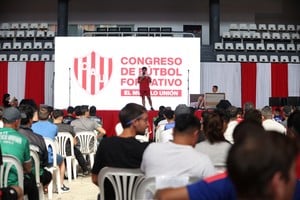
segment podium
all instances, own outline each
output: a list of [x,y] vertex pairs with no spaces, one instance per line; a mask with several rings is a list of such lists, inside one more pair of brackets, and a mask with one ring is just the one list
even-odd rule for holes
[[225,100],[225,93],[205,93],[206,108],[216,108],[216,106],[221,100]]

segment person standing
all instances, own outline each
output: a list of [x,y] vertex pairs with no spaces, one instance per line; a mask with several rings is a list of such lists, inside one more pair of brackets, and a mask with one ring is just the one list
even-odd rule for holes
[[149,104],[151,108],[151,110],[154,110],[152,104],[152,102],[150,92],[150,86],[149,86],[151,82],[152,81],[150,76],[147,73],[147,69],[146,67],[142,67],[142,74],[138,76],[138,81],[140,88],[140,95],[142,98],[142,104],[145,108],[145,96],[147,97]]

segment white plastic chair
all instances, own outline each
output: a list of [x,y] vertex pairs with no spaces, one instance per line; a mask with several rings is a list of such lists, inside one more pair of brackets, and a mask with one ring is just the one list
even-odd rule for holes
[[33,47],[35,49],[42,49],[42,42],[34,42]]
[[235,50],[239,50],[240,51],[244,50],[244,43],[236,43],[235,46]]
[[280,31],[286,31],[286,27],[285,24],[278,24],[277,26],[277,30]]
[[44,199],[44,195],[43,186],[40,181],[40,159],[38,153],[39,149],[38,147],[34,145],[30,145],[30,155],[34,162],[35,173],[35,177],[37,185],[37,186],[39,193],[39,199],[42,200]]
[[97,147],[97,135],[92,131],[82,131],[84,132],[80,132],[76,133],[75,137],[80,145],[79,149],[82,154],[86,157],[89,155],[90,165],[92,167],[94,163],[94,157],[96,153]]
[[268,62],[268,56],[266,55],[260,55],[259,58],[259,62]]
[[257,55],[249,55],[248,61],[251,62],[257,62]]
[[[136,193],[135,199],[139,200],[143,199],[144,200],[148,200],[153,199],[155,193],[158,188],[157,187],[157,178],[155,177],[145,177],[138,186]],[[199,180],[199,178],[195,177],[162,177],[168,179],[168,181],[173,181],[172,185],[173,184],[176,184],[177,186],[177,187],[185,185],[183,180],[187,180],[187,184],[190,184],[195,182]],[[167,187],[176,187],[171,185]],[[178,185],[174,182],[181,183]]]
[[256,50],[260,51],[264,51],[265,49],[265,44],[263,43],[257,43],[256,46]]
[[137,188],[141,182],[144,178],[144,174],[143,173],[139,168],[137,169],[117,168],[109,167],[105,167],[103,168],[102,168],[98,175],[98,184],[99,184],[101,200],[105,199],[105,195],[104,184],[105,179],[108,179],[111,183],[114,189],[115,195],[115,199],[118,200],[135,200],[135,199]]
[[22,188],[23,191],[24,176],[23,175],[23,167],[19,160],[13,156],[9,155],[2,155],[3,161],[3,165],[0,166],[0,187],[7,187],[8,185],[8,176],[12,167],[14,166],[16,169],[17,174],[18,178],[18,186]]
[[276,55],[271,55],[270,58],[270,62],[278,62],[279,60],[278,56]]
[[28,61],[28,54],[20,54],[19,59],[19,61]]
[[0,54],[0,61],[7,61],[7,55],[5,54]]
[[226,42],[225,45],[225,50],[234,50],[234,47],[233,43],[230,42]]
[[[72,135],[70,133],[66,132],[58,132],[57,137],[56,135],[56,140],[58,144],[58,154],[59,154],[66,159],[66,164],[68,179],[69,182],[71,182],[72,176],[72,169],[73,171],[73,175],[75,180],[77,175],[76,171],[77,163],[74,152],[74,139]],[[67,155],[67,146],[68,141],[71,143],[69,143],[70,145],[71,155]]]
[[281,55],[280,58],[280,62],[289,62],[289,57],[286,55]]
[[217,54],[216,60],[219,62],[225,62],[226,61],[225,56],[224,54]]
[[23,49],[29,49],[27,50],[32,49],[32,42],[24,42],[23,45]]
[[290,61],[294,63],[299,63],[299,59],[300,61],[299,56],[291,56],[291,57]]
[[[44,138],[44,139],[47,149],[51,148],[53,153],[53,166],[49,167],[47,167],[47,170],[51,172],[52,176],[53,177],[54,177],[53,174],[55,174],[56,183],[57,189],[58,194],[61,194],[61,190],[60,175],[60,170],[58,165],[57,164],[57,160],[58,146],[56,141],[54,141],[50,138]],[[48,186],[48,199],[52,199],[53,195],[53,179],[52,179]]]
[[30,61],[38,61],[39,59],[39,54],[31,54],[30,57]]
[[214,49],[217,50],[223,50],[223,43],[221,42],[216,42],[214,45]]

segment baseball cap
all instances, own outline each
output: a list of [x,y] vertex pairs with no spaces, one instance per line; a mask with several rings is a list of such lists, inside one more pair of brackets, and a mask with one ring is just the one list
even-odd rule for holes
[[191,111],[190,107],[186,106],[188,105],[183,104],[179,104],[175,109],[174,113],[176,117],[177,116],[183,114],[191,114]]
[[2,118],[6,120],[8,122],[6,123],[11,123],[16,121],[17,120],[22,118],[26,118],[25,112],[21,114],[19,110],[17,108],[13,107],[9,107],[5,109],[4,109]]

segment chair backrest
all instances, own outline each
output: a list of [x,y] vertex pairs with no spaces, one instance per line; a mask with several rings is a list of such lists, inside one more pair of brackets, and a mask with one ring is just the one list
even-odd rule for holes
[[36,183],[39,184],[40,184],[40,159],[38,153],[39,149],[38,147],[34,145],[30,145],[30,155],[33,160],[34,164],[35,174]]
[[53,167],[56,167],[57,165],[57,159],[56,159],[58,151],[58,146],[57,142],[53,140],[50,138],[48,138],[44,137],[44,140],[48,151],[49,153],[49,148],[51,148],[53,156]]
[[72,135],[70,133],[66,132],[58,132],[57,137],[56,135],[56,139],[58,146],[58,153],[64,157],[67,157],[67,145],[69,141],[71,153],[71,156],[74,156],[74,139]]
[[[144,199],[153,199],[155,193],[157,189],[156,183],[157,185],[157,181],[156,177],[145,177],[138,186],[135,197],[137,200]],[[188,184],[193,183],[199,180],[199,178],[197,177],[186,177],[188,180]],[[176,183],[176,177],[166,177],[171,181],[173,180],[173,183],[171,184],[176,184],[174,181],[174,179]],[[181,179],[185,177],[179,177],[179,182],[182,182]],[[180,186],[182,186],[181,183]],[[170,187],[172,187],[171,185]]]
[[115,199],[118,200],[135,200],[135,196],[136,194],[137,188],[141,182],[144,178],[144,174],[143,173],[139,168],[137,169],[117,168],[109,167],[105,167],[103,168],[102,168],[98,175],[98,183],[99,185],[101,198],[99,199],[104,199],[105,197],[104,183],[105,179],[108,179],[111,183],[114,189],[115,195]]
[[3,159],[3,165],[0,166],[0,187],[7,187],[8,185],[8,177],[11,170],[15,170],[12,168],[15,168],[18,178],[18,183],[20,188],[21,187],[23,190],[23,177],[24,179],[23,173],[23,169],[22,165],[18,159],[13,156],[7,155],[2,155]]
[[[96,152],[97,146],[97,138],[96,134],[92,131],[82,131],[84,132],[80,132],[76,133],[75,137],[78,141],[80,144],[80,150],[82,154],[88,154],[94,152]],[[90,148],[90,144],[93,144],[93,148]]]

